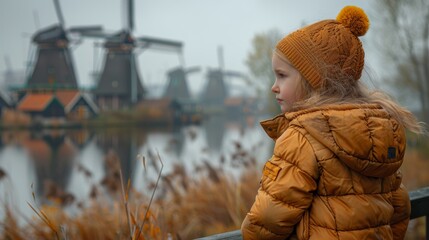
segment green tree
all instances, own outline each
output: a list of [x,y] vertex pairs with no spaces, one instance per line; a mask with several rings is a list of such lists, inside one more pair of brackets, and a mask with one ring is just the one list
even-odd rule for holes
[[252,48],[247,57],[245,62],[249,69],[252,76],[252,82],[256,88],[259,96],[261,98],[265,101],[267,105],[267,109],[269,113],[279,113],[279,108],[271,91],[271,86],[274,80],[274,75],[272,69],[272,64],[271,60],[273,51],[277,42],[283,37],[277,29],[273,29],[266,32],[261,33],[257,34],[253,37],[252,44]]
[[[375,2],[375,11],[374,18],[378,34],[377,45],[385,59],[385,63],[390,75],[385,78],[396,86],[396,90],[399,95],[406,99],[416,100],[417,95],[421,113],[420,116],[423,121],[429,124],[429,1],[425,0],[414,0],[410,1],[394,0],[380,0]],[[389,65],[392,69],[388,69]]]

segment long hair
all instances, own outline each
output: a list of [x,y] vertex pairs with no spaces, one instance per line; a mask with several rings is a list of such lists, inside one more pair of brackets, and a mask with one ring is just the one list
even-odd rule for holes
[[423,123],[418,121],[416,117],[407,109],[401,106],[396,102],[386,93],[380,90],[371,90],[360,81],[356,81],[340,71],[334,71],[331,70],[324,73],[331,73],[331,77],[325,74],[324,81],[321,87],[317,89],[313,89],[307,80],[302,77],[300,86],[297,90],[301,96],[300,100],[294,103],[292,110],[299,110],[319,106],[333,104],[348,104],[346,103],[361,104],[368,103],[377,104],[387,111],[391,117],[397,121],[410,131],[418,134],[422,134],[426,133]]

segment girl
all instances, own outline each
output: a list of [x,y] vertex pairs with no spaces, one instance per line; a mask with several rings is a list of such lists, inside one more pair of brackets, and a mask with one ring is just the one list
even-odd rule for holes
[[363,10],[357,7],[348,6],[341,11],[335,20],[324,20],[298,30],[288,35],[278,42],[272,58],[273,70],[276,77],[272,90],[284,114],[261,123],[268,135],[275,140],[274,154],[265,164],[259,190],[253,205],[242,224],[242,234],[244,239],[288,239],[292,238],[305,239],[403,239],[408,225],[410,210],[410,205],[407,192],[401,183],[401,175],[399,169],[403,161],[405,149],[405,128],[420,134],[424,130],[412,114],[379,92],[371,92],[365,89],[359,81],[364,65],[364,51],[358,37],[365,34],[369,26],[369,21]]

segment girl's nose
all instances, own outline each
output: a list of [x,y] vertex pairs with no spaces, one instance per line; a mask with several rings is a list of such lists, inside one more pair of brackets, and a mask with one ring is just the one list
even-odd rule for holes
[[279,89],[277,85],[276,84],[275,82],[271,88],[271,91],[274,93],[278,93],[279,91]]

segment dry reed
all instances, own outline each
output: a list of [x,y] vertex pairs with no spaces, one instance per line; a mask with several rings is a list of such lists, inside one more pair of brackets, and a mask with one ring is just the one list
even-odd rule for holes
[[[19,214],[8,206],[4,205],[5,217],[0,223],[2,230],[0,239],[109,239],[190,239],[238,229],[242,220],[253,202],[259,184],[260,170],[255,158],[252,154],[255,150],[250,151],[243,148],[240,143],[236,141],[234,151],[228,156],[220,156],[219,162],[223,165],[214,165],[212,161],[204,160],[192,169],[187,169],[180,165],[175,165],[170,173],[160,175],[163,165],[159,156],[151,151],[148,152],[148,162],[141,158],[144,172],[153,170],[159,173],[156,180],[149,184],[149,193],[144,193],[135,190],[130,183],[124,184],[117,157],[112,151],[106,158],[106,175],[101,183],[92,185],[88,201],[84,204],[78,203],[66,203],[80,205],[80,211],[74,215],[67,213],[64,209],[65,201],[63,196],[67,194],[51,185],[50,205],[43,205],[39,208],[36,203],[31,205],[35,213],[35,217],[26,220],[26,225],[22,226],[18,222]],[[420,170],[429,167],[429,160],[415,149],[409,148],[406,156],[406,160],[402,169],[404,176],[404,183],[411,189],[427,185],[429,181],[426,174]],[[407,239],[418,239],[424,226],[424,222],[418,221],[411,224]],[[231,167],[241,169],[241,176],[232,176],[229,170]],[[81,166],[80,168],[89,179],[93,173]],[[7,173],[2,169],[2,178],[7,178]]]

